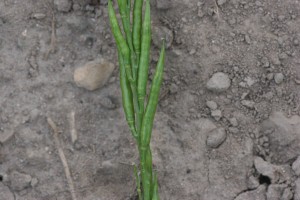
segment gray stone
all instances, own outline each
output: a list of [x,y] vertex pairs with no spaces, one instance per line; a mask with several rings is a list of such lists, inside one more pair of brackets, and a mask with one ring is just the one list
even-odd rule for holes
[[69,12],[71,10],[72,6],[72,1],[70,0],[54,0],[54,4],[56,7],[58,11],[65,12]]
[[106,97],[102,98],[101,98],[99,103],[104,107],[108,109],[115,109],[116,107],[116,106],[111,99],[112,98]]
[[281,184],[273,184],[269,186],[268,189],[266,196],[267,196],[267,200],[281,200],[281,198],[282,194],[285,189],[286,187],[287,189],[287,185]]
[[212,110],[211,112],[211,116],[217,121],[219,121],[221,119],[222,115],[222,111],[220,110]]
[[208,133],[208,136],[206,142],[207,146],[211,148],[217,148],[225,141],[226,137],[226,130],[223,128],[217,128]]
[[286,165],[282,166],[274,165],[265,161],[260,157],[255,157],[254,160],[254,165],[256,169],[259,173],[265,176],[270,178],[272,184],[273,183],[281,183],[285,181],[290,181],[292,177],[292,171],[289,165]]
[[33,13],[32,16],[32,18],[39,20],[44,19],[46,16],[46,14],[42,13]]
[[254,101],[246,100],[242,100],[241,103],[242,105],[248,108],[253,109],[255,105],[255,102]]
[[39,182],[37,178],[32,178],[31,183],[31,187],[33,187],[33,188],[37,186],[38,182]]
[[161,48],[162,44],[162,39],[165,39],[165,44],[167,49],[171,46],[174,38],[173,33],[171,30],[164,26],[154,26],[152,30],[152,39],[153,43],[157,48]]
[[17,172],[19,171],[13,171],[9,176],[10,184],[10,188],[16,191],[20,191],[25,189],[31,185],[31,180],[32,180],[31,176],[23,173]]
[[220,72],[213,74],[213,75],[208,81],[206,86],[208,90],[215,92],[223,92],[227,90],[230,86],[231,84],[231,80],[230,80],[228,75],[222,72]]
[[269,132],[268,136],[270,145],[269,148],[272,155],[272,160],[271,158],[272,163],[279,164],[283,164],[288,162],[292,165],[291,161],[296,159],[299,155],[300,149],[300,117],[297,115],[287,118],[283,113],[279,112],[274,112],[270,115],[269,119],[264,121],[261,125],[260,129],[262,133]]
[[295,160],[292,166],[292,168],[297,176],[300,176],[300,156],[298,156],[298,158],[296,160],[296,162]]
[[229,120],[231,125],[234,127],[238,126],[238,122],[236,118],[230,118]]
[[13,194],[9,189],[9,188],[2,183],[0,181],[0,199],[3,200],[1,199],[6,200],[14,200],[14,196]]
[[234,200],[266,200],[265,196],[266,190],[266,186],[264,185],[259,186],[256,190],[254,190],[245,192],[238,195]]
[[111,75],[115,67],[113,64],[104,60],[97,60],[88,63],[83,66],[76,69],[74,73],[74,80],[77,86],[80,87],[84,88],[91,91],[98,89],[104,86],[105,83],[107,82]]
[[298,178],[295,182],[295,187],[294,200],[300,200],[300,178]]
[[216,110],[218,106],[216,102],[212,101],[207,101],[206,104],[206,106],[212,110]]
[[275,83],[277,84],[281,84],[282,83],[284,79],[284,75],[281,73],[276,73],[274,77]]

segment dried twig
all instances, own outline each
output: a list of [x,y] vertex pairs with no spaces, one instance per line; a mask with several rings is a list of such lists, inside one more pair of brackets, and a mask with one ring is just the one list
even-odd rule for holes
[[53,137],[54,135],[55,144],[59,154],[59,156],[63,165],[65,173],[69,187],[71,193],[72,199],[73,200],[77,200],[75,190],[74,184],[72,179],[69,167],[67,163],[67,161],[64,153],[59,140],[58,135],[58,130],[56,125],[51,118],[48,117],[47,120],[48,123],[53,130]]

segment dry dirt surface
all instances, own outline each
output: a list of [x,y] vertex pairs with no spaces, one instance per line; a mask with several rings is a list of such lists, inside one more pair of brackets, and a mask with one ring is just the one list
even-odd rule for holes
[[[152,0],[152,24],[153,28],[150,83],[158,56],[161,37],[166,37],[168,46],[164,79],[152,137],[154,164],[159,176],[161,200],[300,200],[300,40],[300,0]],[[136,200],[132,163],[138,163],[138,154],[124,117],[120,94],[116,48],[108,23],[107,0],[0,0],[0,200],[91,200]]]

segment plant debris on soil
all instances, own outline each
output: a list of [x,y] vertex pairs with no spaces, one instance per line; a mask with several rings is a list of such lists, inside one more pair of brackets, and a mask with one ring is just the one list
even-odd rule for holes
[[[152,5],[153,48],[149,80],[153,78],[154,66],[158,58],[161,36],[166,38],[166,64],[158,111],[155,119],[152,142],[154,168],[158,171],[160,197],[164,200],[300,200],[300,15],[300,2],[296,0],[244,0],[188,0],[153,0]],[[138,157],[134,142],[127,126],[122,110],[116,47],[110,30],[107,9],[107,0],[1,0],[0,5],[0,200],[74,200],[128,200],[137,198],[132,163],[137,163]],[[57,127],[55,139],[46,119],[52,119]]]

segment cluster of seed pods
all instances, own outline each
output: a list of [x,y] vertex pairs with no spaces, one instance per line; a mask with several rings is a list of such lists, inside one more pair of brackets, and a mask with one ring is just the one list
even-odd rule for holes
[[[159,94],[162,81],[164,68],[165,50],[164,41],[163,43],[156,69],[152,82],[150,91],[147,97],[147,89],[151,40],[151,27],[150,0],[146,0],[145,4],[144,17],[142,17],[144,0],[134,0],[133,10],[131,7],[131,0],[117,0],[120,15],[123,29],[121,29],[111,0],[108,0],[108,9],[111,28],[117,45],[120,70],[120,83],[122,94],[122,98],[123,106],[127,122],[131,132],[137,143],[140,157],[140,173],[138,173],[138,167],[134,168],[137,184],[137,189],[139,200],[159,200],[157,175],[153,172],[152,165],[152,156],[150,146],[151,135],[152,131],[154,118],[159,98]],[[145,106],[146,98],[147,101]]]

